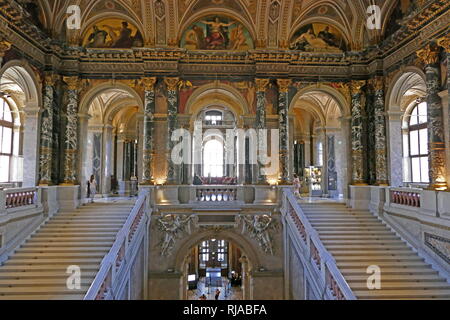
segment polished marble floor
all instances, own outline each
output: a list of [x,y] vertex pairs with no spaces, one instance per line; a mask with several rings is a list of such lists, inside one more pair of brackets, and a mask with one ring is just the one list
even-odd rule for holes
[[204,294],[207,298],[207,300],[215,300],[215,293],[218,288],[221,292],[219,300],[242,300],[243,298],[242,291],[240,287],[230,287],[228,278],[223,278],[222,282],[222,286],[218,287],[211,287],[209,288],[205,286],[205,278],[201,278],[199,281],[197,290],[188,290],[188,300],[199,300],[200,296]]

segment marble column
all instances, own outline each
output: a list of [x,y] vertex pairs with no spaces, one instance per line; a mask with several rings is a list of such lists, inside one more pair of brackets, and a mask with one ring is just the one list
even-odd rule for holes
[[77,173],[76,175],[78,144],[78,111],[79,77],[64,77],[64,81],[68,86],[67,90],[66,125],[64,132],[64,160],[63,164],[64,170],[64,185],[73,185],[77,184]]
[[256,115],[256,120],[255,127],[257,131],[258,135],[258,146],[259,160],[257,168],[257,184],[268,184],[266,177],[262,172],[262,167],[261,162],[265,163],[263,157],[267,156],[267,141],[268,135],[263,135],[261,130],[267,129],[266,122],[266,90],[269,84],[269,79],[255,79],[256,87],[257,104]]
[[355,185],[365,185],[364,154],[363,108],[362,101],[362,93],[361,89],[366,85],[366,81],[352,81],[351,85],[352,103],[352,119],[351,123],[352,151],[352,183]]
[[40,176],[39,185],[51,185],[52,177],[53,144],[53,128],[54,126],[53,121],[54,119],[53,110],[55,83],[57,79],[55,75],[47,75],[45,78],[45,84],[43,92],[43,108],[41,116],[40,145],[39,175]]
[[374,113],[375,135],[375,160],[376,180],[376,184],[382,186],[388,185],[387,158],[387,147],[386,124],[385,110],[384,83],[383,77],[377,77],[373,79],[372,83],[374,90]]
[[168,103],[167,106],[168,110],[167,121],[168,126],[167,139],[167,146],[166,155],[168,164],[167,169],[167,185],[175,185],[178,183],[177,166],[173,162],[171,158],[171,153],[176,143],[171,140],[171,138],[173,133],[177,127],[178,101],[178,88],[179,78],[165,78],[164,81],[166,85],[167,89],[167,99]]
[[39,162],[38,158],[39,146],[39,138],[38,134],[39,130],[39,113],[41,111],[37,105],[34,104],[30,105],[26,105],[23,110],[25,114],[23,141],[23,187],[35,187],[38,182],[38,170]]
[[443,190],[447,189],[446,172],[445,144],[442,103],[439,95],[440,83],[439,48],[429,45],[417,52],[417,56],[425,63],[425,67],[427,87],[427,94],[426,99],[428,107],[428,122],[429,144],[429,165],[430,189],[439,190]]
[[279,90],[278,99],[279,127],[279,134],[280,142],[279,146],[280,162],[280,185],[285,185],[290,183],[289,167],[290,153],[289,126],[289,119],[288,115],[289,111],[289,87],[291,83],[291,79],[278,79],[277,82]]
[[[438,40],[438,45],[444,48],[447,54],[447,82],[448,96],[450,97],[450,34],[447,34],[447,35],[443,37]],[[450,100],[448,102],[449,104],[448,106],[450,110]]]
[[446,35],[438,40],[438,45],[444,48],[446,52],[447,56],[447,92],[443,91],[440,94],[443,103],[444,117],[446,126],[445,131],[447,143],[446,147],[447,153],[447,181],[450,181],[450,121],[450,34]]
[[102,162],[103,172],[102,187],[101,189],[104,196],[110,195],[111,187],[111,177],[113,173],[113,127],[111,123],[104,125],[103,132],[103,147],[102,158],[103,158]]
[[151,78],[147,78],[141,79],[145,90],[144,113],[144,118],[143,151],[142,184],[147,185],[154,184],[153,168],[152,164],[152,160],[154,157],[153,138],[154,140],[154,117],[156,104],[155,103],[155,90],[156,76]]

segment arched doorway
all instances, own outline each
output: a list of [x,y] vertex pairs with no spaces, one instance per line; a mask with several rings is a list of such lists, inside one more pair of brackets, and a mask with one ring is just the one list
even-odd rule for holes
[[82,143],[81,186],[82,198],[86,196],[87,181],[91,175],[95,176],[99,186],[98,195],[105,197],[118,195],[127,196],[137,194],[137,188],[142,170],[142,162],[138,160],[142,155],[143,118],[140,114],[141,101],[138,96],[132,93],[128,87],[105,87],[101,90],[92,94],[82,107],[86,113],[82,118],[81,131],[87,134],[81,135]]
[[183,269],[182,286],[183,297],[188,300],[198,300],[204,298],[208,300],[214,300],[218,294],[218,300],[237,300],[248,299],[251,285],[250,271],[252,267],[246,254],[237,243],[232,240],[219,237],[213,237],[204,239],[191,248],[183,263]]

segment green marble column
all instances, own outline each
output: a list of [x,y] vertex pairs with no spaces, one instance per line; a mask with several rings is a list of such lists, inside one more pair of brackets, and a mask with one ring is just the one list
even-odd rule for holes
[[56,75],[47,75],[45,78],[45,83],[43,93],[43,108],[41,116],[40,143],[40,151],[39,174],[40,176],[39,185],[47,185],[51,184],[52,178],[53,154],[53,140],[54,116],[53,109],[55,86],[57,79]]
[[[256,120],[255,127],[258,133],[258,151],[260,155],[267,156],[267,141],[265,141],[266,136],[262,135],[260,131],[261,130],[267,129],[266,124],[266,90],[269,83],[269,79],[255,79],[256,89],[257,103],[256,116]],[[258,165],[257,183],[260,184],[268,184],[266,177],[261,171],[262,167],[261,165]]]
[[289,168],[289,162],[290,158],[289,153],[290,149],[289,138],[289,119],[288,115],[289,109],[289,87],[291,83],[291,79],[278,79],[277,82],[279,90],[278,101],[279,125],[279,133],[280,143],[279,147],[280,161],[280,184],[285,185],[290,183]]
[[143,150],[143,160],[142,171],[143,169],[142,184],[145,185],[149,185],[154,184],[153,167],[152,161],[154,154],[153,142],[154,136],[154,117],[156,104],[155,103],[155,92],[154,87],[156,82],[156,78],[155,77],[151,78],[146,78],[142,79],[142,83],[144,87],[144,93],[145,97],[144,106]]
[[79,77],[64,77],[64,81],[68,86],[67,90],[66,125],[64,132],[64,160],[63,164],[64,170],[64,185],[73,185],[77,184],[77,177],[76,170],[77,166],[78,140],[78,121]]
[[385,105],[384,80],[383,77],[376,77],[372,80],[372,84],[374,91],[374,114],[375,136],[375,158],[376,180],[376,185],[388,185],[387,158],[387,145],[386,128]]
[[417,56],[423,61],[425,65],[427,92],[426,99],[428,107],[428,122],[429,144],[429,165],[430,189],[439,190],[447,190],[446,169],[445,144],[443,118],[443,112],[441,99],[439,95],[440,89],[440,80],[439,52],[438,47],[429,45],[417,52]]
[[366,81],[352,81],[351,85],[352,105],[351,133],[352,141],[352,159],[353,163],[352,168],[352,180],[354,185],[365,185],[365,174],[364,151],[364,131],[363,116],[362,93],[361,89],[366,85]]
[[177,129],[178,99],[178,88],[179,78],[165,78],[164,81],[166,85],[167,89],[168,112],[167,119],[168,128],[167,143],[167,160],[168,164],[167,171],[167,179],[166,183],[169,185],[175,185],[179,183],[178,178],[179,174],[177,174],[178,168],[173,162],[171,158],[171,153],[176,143],[171,140],[173,132]]

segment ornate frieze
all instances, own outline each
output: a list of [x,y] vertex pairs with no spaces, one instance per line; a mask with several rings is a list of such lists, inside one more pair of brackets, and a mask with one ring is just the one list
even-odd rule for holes
[[443,118],[442,102],[439,95],[440,89],[440,77],[439,56],[438,46],[428,45],[417,52],[418,57],[425,63],[426,80],[427,94],[426,99],[428,107],[428,122],[429,144],[429,156],[430,188],[440,190],[447,188],[446,175],[445,144]]

